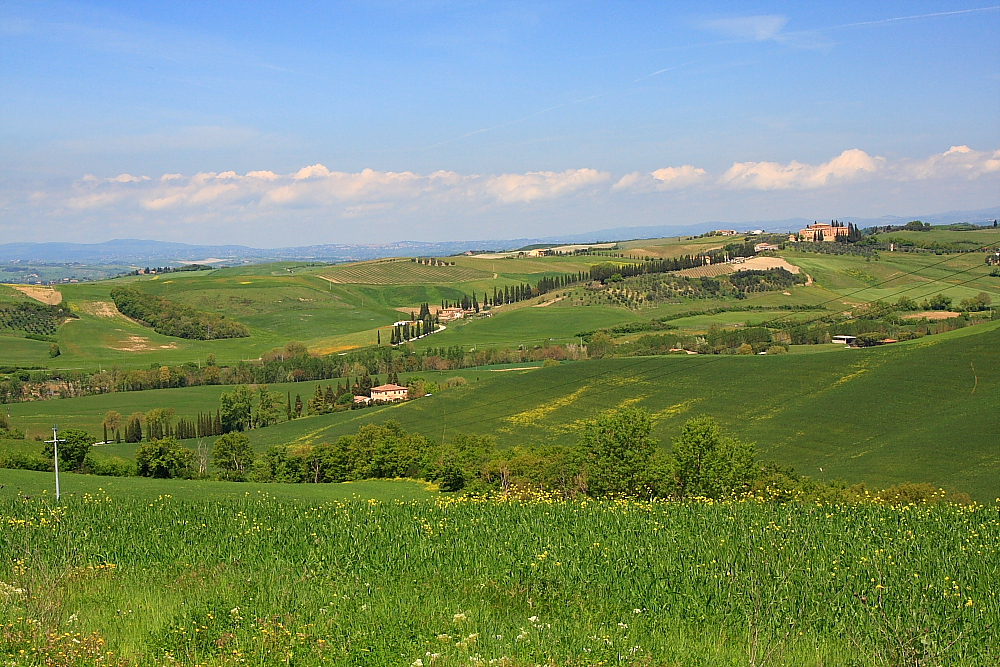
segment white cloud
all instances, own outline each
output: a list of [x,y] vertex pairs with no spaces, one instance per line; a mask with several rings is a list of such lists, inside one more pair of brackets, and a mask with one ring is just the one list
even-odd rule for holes
[[758,16],[735,17],[710,20],[704,23],[705,27],[715,32],[734,37],[762,41],[775,38],[779,35],[788,21],[787,17],[780,15],[756,15]]
[[987,174],[1000,171],[1000,151],[975,151],[964,145],[951,147],[948,151],[920,160],[904,159],[892,162],[882,157],[872,156],[860,149],[846,150],[830,161],[817,165],[805,164],[794,160],[786,164],[771,162],[737,162],[721,176],[720,183],[732,188],[764,190],[799,189],[813,189],[880,176],[892,181],[903,182],[933,179],[958,178],[974,179]]
[[[265,246],[291,243],[285,237],[294,230],[298,239],[360,240],[440,238],[469,238],[539,236],[543,232],[582,231],[579,221],[626,218],[638,224],[661,224],[673,216],[680,222],[710,219],[826,218],[852,214],[909,214],[919,201],[924,211],[995,207],[1000,186],[1000,150],[978,151],[966,146],[958,146],[924,158],[885,159],[854,147],[822,163],[753,161],[737,162],[720,174],[688,163],[617,176],[595,168],[492,174],[363,170],[345,173],[317,163],[285,174],[267,170],[203,172],[187,175],[168,173],[153,178],[124,173],[111,177],[88,174],[65,186],[33,184],[29,186],[0,182],[3,217],[0,228],[6,239],[39,237],[58,229],[92,238],[113,232],[119,235],[140,232],[183,240],[214,238],[218,243],[253,238]],[[867,209],[854,204],[869,201]]]
[[585,188],[603,183],[611,178],[611,174],[591,169],[573,169],[563,172],[529,172],[525,174],[506,174],[488,179],[485,190],[502,203],[529,202],[541,199],[549,199],[573,193]]
[[943,153],[933,155],[923,160],[902,160],[892,169],[895,180],[922,180],[945,177],[961,177],[974,179],[983,175],[1000,171],[1000,150],[990,151],[976,151],[964,145],[952,147]]
[[680,167],[669,167],[658,169],[648,174],[633,172],[624,176],[614,184],[613,189],[622,191],[651,192],[672,190],[687,187],[702,182],[709,176],[705,170],[691,165],[684,165]]
[[138,177],[125,173],[118,176],[108,179],[109,182],[124,183],[137,182],[148,181],[151,179],[147,176]]
[[809,189],[818,188],[838,182],[855,179],[879,171],[885,164],[885,158],[871,156],[859,149],[849,149],[827,162],[819,165],[804,164],[794,160],[785,165],[774,162],[737,162],[721,176],[720,183],[735,188],[766,190],[789,189]]

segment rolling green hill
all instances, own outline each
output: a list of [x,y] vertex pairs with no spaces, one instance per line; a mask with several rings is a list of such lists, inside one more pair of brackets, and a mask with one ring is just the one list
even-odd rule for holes
[[[259,451],[273,444],[324,442],[356,430],[361,424],[396,419],[407,428],[434,438],[448,438],[458,432],[494,434],[502,446],[575,442],[582,422],[601,410],[622,405],[639,405],[656,417],[655,435],[666,447],[686,419],[703,413],[713,416],[740,437],[756,441],[761,458],[774,460],[817,478],[838,478],[880,486],[906,481],[927,481],[956,488],[984,502],[1000,496],[1000,451],[997,447],[995,411],[1000,393],[1000,323],[990,323],[895,345],[860,350],[823,346],[807,346],[826,353],[767,356],[672,356],[594,360],[526,370],[474,369],[438,374],[439,378],[461,375],[469,384],[405,404],[298,419],[251,432],[251,440]],[[180,417],[217,406],[218,394],[227,387],[194,387],[118,394],[10,406],[13,424],[34,434],[55,420],[63,427],[80,424],[96,432],[103,412],[111,408],[124,412],[174,406]],[[316,382],[274,386],[275,390],[310,395]],[[99,448],[104,452],[130,456],[134,445],[115,445]]]
[[[495,434],[503,446],[531,443],[574,443],[581,421],[608,407],[636,404],[656,415],[656,435],[666,447],[687,417],[709,413],[741,437],[757,441],[761,456],[794,466],[807,475],[886,485],[905,480],[945,483],[985,501],[1000,496],[1000,460],[992,416],[998,402],[999,322],[873,349],[847,350],[818,345],[792,347],[792,354],[765,357],[692,355],[596,360],[528,370],[474,369],[421,376],[437,380],[461,374],[469,384],[403,405],[304,418],[251,433],[254,446],[332,440],[366,422],[397,419],[408,428],[438,439],[462,431]],[[374,344],[377,332],[423,302],[455,301],[464,294],[491,292],[494,287],[537,282],[541,277],[575,273],[609,257],[595,255],[545,258],[450,257],[456,266],[436,267],[408,261],[378,261],[339,266],[281,263],[58,286],[65,306],[77,315],[55,331],[62,355],[49,357],[49,343],[12,334],[0,336],[0,366],[35,366],[55,369],[144,368],[202,362],[212,353],[221,365],[254,358],[293,339],[305,342],[314,353],[328,354]],[[981,252],[947,254],[882,252],[878,258],[785,251],[782,255],[809,276],[808,284],[736,298],[692,298],[622,307],[599,286],[577,284],[492,311],[492,317],[452,322],[441,332],[413,343],[416,348],[528,347],[581,342],[578,333],[712,308],[811,308],[779,315],[786,318],[813,318],[877,299],[924,299],[942,293],[957,301],[984,292],[1000,304],[1000,279],[990,275]],[[56,422],[62,427],[79,426],[99,435],[101,417],[110,408],[125,414],[172,406],[181,418],[217,408],[222,386],[200,386],[10,405],[14,425],[35,436]],[[162,335],[123,316],[114,306],[109,290],[123,283],[203,312],[221,314],[248,325],[248,339],[194,340]],[[772,311],[732,310],[669,320],[683,335],[700,335],[713,325],[735,328],[778,316]],[[716,240],[681,238],[635,242],[624,250],[656,256],[683,254]],[[316,382],[271,386],[309,400]],[[0,286],[0,302],[25,303],[27,295]],[[971,238],[967,232],[934,231],[913,233],[929,240],[943,234]],[[129,456],[133,447],[116,444],[100,451]],[[1000,237],[987,229],[975,239]]]

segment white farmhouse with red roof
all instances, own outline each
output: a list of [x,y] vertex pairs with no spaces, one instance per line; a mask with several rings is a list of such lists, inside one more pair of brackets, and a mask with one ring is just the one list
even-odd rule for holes
[[394,384],[386,384],[371,388],[370,397],[372,401],[398,401],[407,399],[408,388]]

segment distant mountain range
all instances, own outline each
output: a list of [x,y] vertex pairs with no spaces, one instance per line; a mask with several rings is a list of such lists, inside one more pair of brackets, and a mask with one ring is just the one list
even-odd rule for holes
[[[764,230],[775,232],[795,231],[814,221],[803,217],[783,220],[755,221],[737,223],[715,221],[683,226],[672,225],[612,228],[577,234],[568,234],[542,238],[441,242],[425,242],[407,241],[382,244],[329,244],[269,249],[254,248],[240,245],[198,245],[152,240],[120,239],[90,244],[52,242],[48,243],[0,243],[0,262],[18,262],[47,264],[159,266],[188,263],[221,264],[258,263],[268,261],[354,261],[396,256],[442,256],[473,250],[510,250],[533,244],[562,243],[591,243],[700,234],[713,229]],[[842,222],[852,222],[862,227],[903,224],[916,218],[935,225],[967,222],[982,224],[1000,217],[1000,206],[993,208],[908,217],[886,216],[879,218],[841,218]]]

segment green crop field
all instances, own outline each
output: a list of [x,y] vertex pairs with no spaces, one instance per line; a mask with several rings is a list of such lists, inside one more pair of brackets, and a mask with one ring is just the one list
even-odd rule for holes
[[47,496],[17,497],[0,489],[0,658],[18,666],[304,665],[519,666],[536,665],[857,665],[993,665],[998,654],[1000,527],[994,508],[785,505],[757,502],[567,502],[456,499],[388,500],[297,501],[246,485],[247,495],[188,499],[194,492],[135,495],[123,488],[68,497],[56,508]]
[[[885,485],[908,481],[926,481],[963,490],[982,502],[1000,497],[1000,452],[996,451],[992,411],[998,392],[1000,324],[993,323],[881,348],[850,351],[837,346],[800,346],[795,351],[824,353],[758,357],[688,355],[564,363],[557,367],[526,370],[473,369],[420,375],[429,379],[466,378],[470,384],[402,405],[303,418],[250,432],[258,451],[274,444],[330,442],[366,423],[395,419],[411,430],[439,439],[460,432],[494,434],[503,447],[529,443],[575,443],[582,421],[602,410],[622,404],[647,407],[657,420],[654,433],[665,447],[686,419],[698,414],[711,414],[740,437],[756,441],[761,458],[774,459],[813,477]],[[82,427],[99,436],[101,419],[109,408],[124,413],[171,406],[181,418],[218,407],[218,395],[230,387],[205,386],[103,395],[9,406],[14,426],[42,436],[53,422],[65,427]],[[331,381],[271,385],[277,391],[310,397],[315,386]],[[134,444],[98,447],[101,453],[131,456]]]
[[667,447],[686,419],[699,414],[710,414],[741,438],[756,441],[760,457],[796,467],[801,473],[820,479],[838,478],[884,486],[905,481],[925,481],[959,489],[986,503],[1000,496],[1000,451],[996,446],[994,409],[1000,390],[999,322],[891,346],[858,350],[825,345],[826,353],[760,357],[679,355],[565,363],[556,367],[504,372],[468,369],[444,375],[463,375],[470,384],[401,405],[346,412],[297,420],[250,433],[258,450],[273,444],[330,442],[366,423],[395,419],[408,429],[439,439],[461,431],[495,435],[503,447],[529,443],[574,443],[584,421],[602,410],[625,404],[647,408],[655,418],[654,435]]
[[972,247],[989,245],[994,246],[1000,244],[1000,228],[963,231],[958,231],[940,228],[924,231],[901,231],[887,232],[881,235],[886,238],[897,239],[919,243],[947,243],[965,245]]
[[[109,495],[147,500],[169,497],[187,502],[218,501],[243,497],[250,493],[259,496],[263,494],[279,500],[298,501],[317,503],[346,500],[356,498],[389,502],[396,500],[415,500],[429,498],[436,494],[432,486],[411,480],[369,480],[322,485],[282,484],[252,485],[233,482],[201,480],[164,480],[128,477],[103,477],[65,473],[60,475],[62,493],[68,500],[86,495]],[[20,495],[50,497],[54,495],[54,479],[52,473],[0,469],[0,502],[4,499],[10,500]]]
[[[397,419],[408,428],[438,439],[460,431],[495,434],[502,445],[575,441],[581,421],[608,407],[629,404],[645,407],[656,416],[656,435],[665,447],[687,417],[704,413],[714,416],[741,437],[756,440],[763,456],[798,468],[807,475],[884,485],[907,480],[949,485],[987,501],[1000,495],[997,453],[990,447],[989,404],[996,396],[997,329],[994,323],[875,350],[845,350],[830,346],[794,346],[791,355],[767,358],[680,356],[589,361],[527,371],[475,368],[422,376],[436,381],[462,375],[470,384],[404,405],[305,418],[251,433],[258,451],[274,444],[329,441],[367,422]],[[303,341],[314,353],[333,353],[374,344],[377,330],[400,318],[400,311],[501,287],[579,271],[608,258],[597,256],[501,259],[455,257],[456,267],[434,267],[408,261],[379,261],[333,266],[289,262],[59,286],[64,302],[80,318],[66,322],[56,334],[62,355],[51,359],[48,342],[9,336],[0,337],[0,364],[63,369],[139,368],[187,362],[201,364],[210,353],[223,365],[254,358],[293,339]],[[813,284],[748,295],[749,299],[691,299],[627,309],[578,284],[493,311],[492,317],[450,322],[445,330],[412,343],[417,348],[529,347],[580,342],[579,333],[709,308],[816,306],[812,311],[732,311],[670,320],[680,334],[699,334],[712,326],[741,327],[776,317],[805,320],[873,299],[924,298],[941,292],[957,300],[985,292],[1000,303],[1000,279],[989,275],[982,254],[882,253],[879,259],[788,251],[782,254],[813,278]],[[186,419],[218,407],[221,386],[202,386],[10,405],[13,424],[35,437],[53,424],[82,427],[99,437],[102,415],[111,408],[125,414],[167,406]],[[124,280],[135,281],[142,290],[245,323],[251,331],[250,338],[203,341],[164,336],[121,316],[110,301],[110,288]],[[694,242],[687,238],[631,242],[625,250],[658,248],[664,257]],[[320,276],[345,271],[368,271],[370,284],[332,283]],[[316,382],[271,386],[309,400]],[[27,296],[3,286],[0,300],[25,300]],[[100,451],[130,456],[133,446],[115,445]]]
[[484,272],[464,266],[431,266],[404,259],[390,262],[368,262],[334,267],[317,275],[334,283],[348,283],[378,285],[420,283],[444,283],[467,282],[490,277]]

